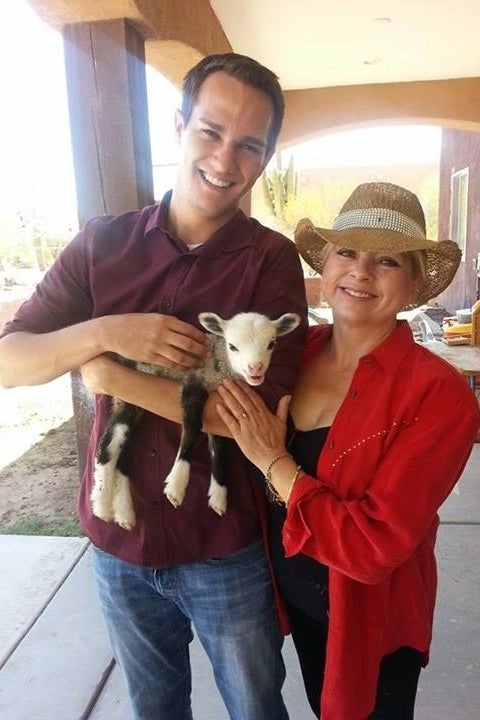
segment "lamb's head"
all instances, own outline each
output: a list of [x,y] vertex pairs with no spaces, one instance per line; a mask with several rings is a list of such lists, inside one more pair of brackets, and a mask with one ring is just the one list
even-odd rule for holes
[[287,334],[296,328],[300,322],[300,316],[294,313],[287,313],[272,321],[264,315],[252,312],[238,314],[227,320],[223,319],[214,313],[206,313],[199,314],[199,320],[203,327],[212,333],[223,337],[225,342],[228,361],[233,373],[241,377],[250,385],[255,386],[263,383],[276,343],[277,337]]

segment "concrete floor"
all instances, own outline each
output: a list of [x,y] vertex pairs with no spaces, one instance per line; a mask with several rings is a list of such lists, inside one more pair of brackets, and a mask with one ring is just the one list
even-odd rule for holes
[[[88,544],[84,539],[11,536],[0,536],[0,717],[5,720],[128,720],[129,714],[122,679],[113,663],[103,623],[98,610],[91,577]],[[440,582],[430,666],[422,673],[418,696],[416,720],[477,720],[480,716],[480,518],[480,445],[476,445],[458,487],[442,508],[437,555],[439,560]],[[194,677],[193,703],[195,720],[229,720],[214,685],[209,664],[198,642],[194,640],[191,651]],[[291,641],[288,637],[283,648],[288,673],[284,693],[291,720],[312,720],[313,716],[306,702],[297,661]]]

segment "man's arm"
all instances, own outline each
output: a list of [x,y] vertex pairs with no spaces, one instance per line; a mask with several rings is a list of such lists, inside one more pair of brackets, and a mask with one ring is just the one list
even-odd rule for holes
[[99,333],[96,329],[98,321],[89,321],[54,332],[43,334],[36,334],[28,332],[18,332],[10,334],[0,340],[0,382],[3,387],[8,388],[24,385],[34,385],[48,382],[103,352]]
[[207,351],[205,335],[194,327],[175,318],[155,313],[131,313],[131,314],[107,316],[86,321],[51,332],[37,334],[23,331],[11,333],[0,340],[0,383],[5,387],[45,383],[105,353],[112,352],[133,360],[169,367],[193,368],[200,366]]
[[[81,367],[83,381],[88,390],[94,394],[116,395],[126,402],[131,403],[171,421],[181,424],[182,420],[182,410],[180,400],[180,383],[175,380],[160,378],[140,372],[122,365],[107,356],[103,355],[92,360]],[[216,405],[221,399],[215,390],[210,394],[204,409],[202,430],[206,432],[227,437],[232,436],[216,411]]]

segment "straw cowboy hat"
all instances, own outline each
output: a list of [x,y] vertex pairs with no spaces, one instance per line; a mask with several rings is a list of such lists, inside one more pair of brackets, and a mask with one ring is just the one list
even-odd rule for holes
[[400,253],[419,250],[424,252],[426,263],[425,278],[414,303],[408,308],[416,307],[439,295],[452,281],[461,260],[461,252],[457,244],[451,240],[433,241],[427,239],[424,213],[416,195],[401,187],[390,183],[375,182],[358,185],[343,206],[331,229],[316,228],[309,219],[300,220],[295,231],[295,242],[302,258],[321,275],[325,258],[323,251],[327,243],[350,249],[367,251]]

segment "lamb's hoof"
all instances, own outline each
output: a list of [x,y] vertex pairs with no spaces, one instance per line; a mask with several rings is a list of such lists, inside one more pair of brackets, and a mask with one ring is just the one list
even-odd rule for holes
[[93,515],[98,518],[106,522],[111,522],[114,518],[113,510],[100,507],[97,503],[93,503],[92,506]]
[[131,531],[134,528],[136,520],[134,517],[133,520],[129,521],[125,519],[122,519],[115,517],[115,520],[119,526],[123,529],[127,531]]
[[190,467],[190,463],[184,460],[177,460],[165,481],[164,493],[172,505],[177,509],[182,505],[189,480]]
[[182,505],[184,499],[185,493],[185,489],[181,490],[177,488],[170,486],[166,485],[164,489],[164,493],[171,504],[177,509]]
[[104,496],[101,491],[95,486],[92,490],[90,498],[92,507],[93,515],[106,522],[111,522],[114,518],[114,513],[111,501],[111,499]]
[[118,524],[122,528],[129,531],[135,526],[136,518],[129,486],[129,478],[117,470],[115,477],[115,484],[113,500],[114,519]]
[[212,477],[211,480],[208,495],[209,499],[208,503],[209,507],[221,517],[225,515],[227,508],[227,491],[226,487],[221,485]]
[[132,506],[128,507],[129,506],[120,507],[116,506],[114,512],[113,520],[121,527],[126,530],[130,531],[135,527],[136,521],[136,516]]
[[170,493],[165,488],[164,493],[171,504],[177,509],[180,507],[183,502],[183,498],[180,499],[176,496]]

